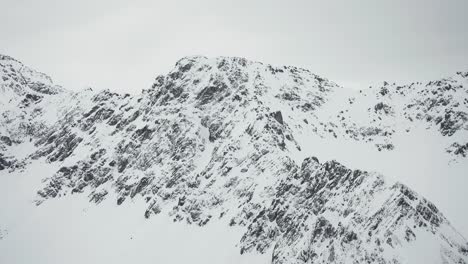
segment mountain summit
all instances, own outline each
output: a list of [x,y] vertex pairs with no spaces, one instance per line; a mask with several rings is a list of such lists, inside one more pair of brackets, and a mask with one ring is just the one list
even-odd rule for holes
[[[468,72],[459,72],[451,77],[423,84],[396,85],[385,82],[381,86],[356,91],[346,89],[307,70],[291,66],[277,67],[240,58],[187,57],[178,61],[170,73],[156,77],[153,85],[136,96],[108,91],[69,91],[53,83],[51,78],[28,67],[8,56],[0,56],[0,179],[14,173],[28,175],[38,166],[47,167],[51,173],[40,175],[41,181],[35,188],[34,202],[38,210],[53,199],[64,199],[69,196],[86,197],[92,204],[110,200],[121,207],[134,201],[142,201],[145,205],[140,214],[143,219],[160,215],[185,224],[206,227],[217,222],[226,222],[226,228],[241,228],[237,246],[240,254],[254,253],[271,254],[271,263],[468,263],[468,244],[435,205],[402,183],[373,171],[386,171],[411,178],[413,169],[431,165],[406,151],[408,147],[419,152],[409,140],[425,135],[438,144],[430,145],[430,153],[449,171],[452,163],[467,169],[468,141]],[[12,230],[2,240],[1,230],[10,228],[0,223],[0,243],[8,243]]]

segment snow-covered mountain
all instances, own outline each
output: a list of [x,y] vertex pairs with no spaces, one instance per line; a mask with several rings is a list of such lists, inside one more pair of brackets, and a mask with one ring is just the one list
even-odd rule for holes
[[[262,253],[272,263],[468,263],[468,243],[434,204],[399,181],[407,182],[415,188],[420,181],[437,182],[420,191],[441,201],[445,210],[460,222],[467,221],[467,193],[454,191],[445,204],[430,188],[441,188],[440,196],[448,196],[442,188],[467,183],[468,159],[468,72],[459,72],[451,77],[423,84],[400,85],[387,83],[358,91],[343,88],[335,83],[301,68],[272,66],[239,58],[186,57],[180,60],[169,74],[158,76],[152,87],[135,96],[89,89],[78,92],[69,91],[53,83],[51,78],[28,67],[8,56],[0,56],[0,181],[3,188],[0,215],[0,253],[13,239],[18,217],[25,217],[26,212],[18,213],[16,202],[5,201],[18,193],[7,184],[17,181],[30,182],[26,196],[37,211],[56,200],[69,201],[85,198],[99,210],[114,205],[121,208],[138,203],[138,216],[149,221],[155,217],[163,217],[176,222],[208,228],[224,222],[223,228],[240,230],[232,247],[243,255]],[[445,184],[437,184],[439,173]],[[10,251],[8,261],[15,258]]]

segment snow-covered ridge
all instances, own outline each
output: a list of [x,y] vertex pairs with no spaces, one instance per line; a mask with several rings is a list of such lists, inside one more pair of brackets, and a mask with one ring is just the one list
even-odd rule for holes
[[[178,61],[173,71],[157,77],[153,86],[137,96],[123,95],[107,91],[70,92],[56,86],[49,77],[28,68],[12,58],[3,55],[0,59],[1,73],[2,111],[0,119],[0,169],[6,172],[26,170],[31,163],[39,161],[57,166],[54,174],[46,175],[42,186],[38,186],[37,205],[56,198],[77,194],[86,195],[90,202],[99,203],[106,199],[113,199],[120,205],[136,198],[147,203],[141,217],[163,214],[174,220],[202,226],[226,218],[231,226],[242,226],[245,231],[239,242],[240,253],[255,251],[265,253],[272,249],[272,263],[349,262],[408,263],[423,262],[426,256],[420,251],[429,246],[437,249],[437,263],[468,263],[468,243],[433,204],[403,184],[386,179],[377,173],[351,169],[336,161],[321,162],[313,156],[328,158],[327,151],[337,156],[348,150],[340,142],[350,142],[375,152],[392,152],[404,147],[398,139],[402,135],[423,128],[436,133],[442,143],[432,150],[452,161],[465,165],[468,124],[468,74],[464,73],[423,85],[419,83],[401,86],[384,83],[382,87],[357,91],[349,91],[326,79],[296,67],[276,67],[240,58],[226,58],[187,57]],[[341,146],[325,151],[318,145],[338,142]],[[28,148],[18,149],[28,143]]]

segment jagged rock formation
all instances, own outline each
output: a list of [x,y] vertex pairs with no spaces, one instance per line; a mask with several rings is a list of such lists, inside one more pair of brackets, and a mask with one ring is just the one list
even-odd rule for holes
[[[411,130],[415,121],[437,129],[442,136],[453,138],[453,144],[441,150],[455,154],[455,158],[465,157],[466,147],[458,143],[468,132],[468,73],[458,73],[453,77],[423,85],[418,83],[405,86],[385,84],[381,87],[360,91],[348,91],[328,80],[297,67],[275,67],[239,58],[220,58],[190,57],[180,60],[169,74],[157,77],[152,87],[135,96],[117,94],[109,91],[95,92],[91,90],[71,92],[53,84],[50,78],[27,67],[7,56],[0,56],[1,90],[0,144],[0,170],[21,170],[36,160],[59,165],[55,175],[48,175],[38,193],[36,204],[40,204],[52,198],[81,193],[89,197],[90,202],[99,203],[111,193],[118,193],[116,203],[120,205],[130,199],[144,199],[148,207],[141,215],[148,218],[155,214],[164,213],[174,220],[202,226],[220,218],[230,219],[230,224],[246,227],[239,244],[241,253],[255,250],[263,253],[273,247],[272,263],[404,263],[408,261],[406,248],[426,242],[417,238],[429,236],[440,251],[440,263],[468,263],[468,244],[434,205],[401,183],[390,182],[378,174],[348,168],[335,161],[321,163],[309,152],[304,160],[300,154],[307,145],[303,135],[359,141],[373,145],[380,151],[391,151],[399,147],[392,142],[392,136],[400,129]],[[30,153],[18,155],[14,146],[31,144]],[[341,100],[342,104],[327,104],[332,100]]]

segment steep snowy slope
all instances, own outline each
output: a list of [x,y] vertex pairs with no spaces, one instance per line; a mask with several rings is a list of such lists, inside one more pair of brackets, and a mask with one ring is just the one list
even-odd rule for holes
[[[402,179],[419,178],[415,168],[441,166],[455,175],[446,175],[466,184],[463,173],[467,168],[466,150],[468,125],[467,74],[459,73],[453,77],[430,83],[404,86],[391,85],[359,91],[349,91],[306,70],[293,67],[275,67],[239,58],[222,58],[188,57],[180,60],[168,75],[157,77],[153,86],[138,96],[122,95],[108,91],[96,92],[90,90],[74,93],[53,85],[49,78],[28,68],[5,55],[1,59],[3,92],[1,126],[1,177],[12,181],[11,175],[30,175],[34,166],[48,169],[38,177],[43,182],[34,187],[38,191],[34,203],[45,208],[52,198],[70,201],[70,196],[87,197],[89,201],[108,209],[111,202],[123,208],[138,203],[141,218],[163,217],[209,229],[221,223],[238,231],[238,249],[241,254],[255,252],[269,254],[271,263],[308,263],[313,262],[342,263],[354,262],[403,263],[468,263],[468,244],[436,207],[423,197],[397,181],[386,179],[378,173],[349,168],[388,172],[393,178]],[[403,163],[409,158],[398,159],[413,142],[404,139],[428,134],[438,143],[428,145],[429,153],[417,151],[438,159],[433,164],[417,157],[410,157],[414,164]],[[460,221],[466,220],[466,215],[454,213]],[[398,163],[388,166],[387,157]],[[0,243],[8,244],[8,235]]]

